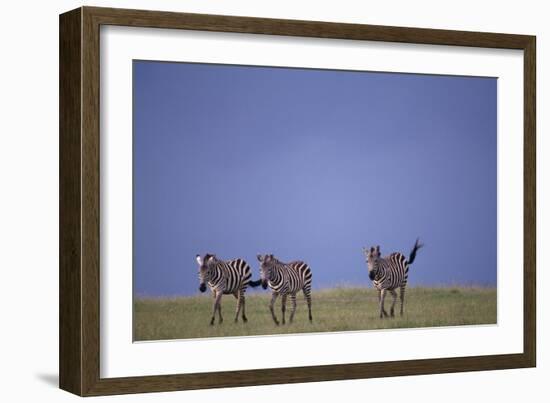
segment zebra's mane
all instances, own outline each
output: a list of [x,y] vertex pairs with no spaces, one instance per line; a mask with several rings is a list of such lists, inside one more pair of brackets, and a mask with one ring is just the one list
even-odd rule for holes
[[218,260],[214,254],[207,253],[204,258],[204,262],[209,262],[207,261],[211,258],[213,258],[214,261],[217,261]]
[[378,259],[386,260],[391,259],[391,258],[396,256],[398,257],[400,256],[406,259],[405,255],[403,253],[399,252],[392,252],[392,253],[386,256],[381,257]]

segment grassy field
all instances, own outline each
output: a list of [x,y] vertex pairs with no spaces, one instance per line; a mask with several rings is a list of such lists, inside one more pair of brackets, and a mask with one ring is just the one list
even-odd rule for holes
[[[336,288],[313,291],[313,324],[307,321],[307,307],[302,293],[297,300],[297,309],[294,323],[278,326],[273,323],[268,307],[270,296],[268,292],[248,294],[246,298],[246,312],[249,323],[233,322],[236,303],[236,299],[230,295],[222,297],[222,314],[225,322],[210,326],[213,299],[209,293],[195,296],[172,298],[136,298],[134,302],[134,341],[257,335],[292,333],[343,331],[395,328],[408,328],[484,324],[495,324],[497,317],[496,288],[462,287],[425,288],[421,287],[407,288],[404,317],[398,317],[399,298],[396,305],[397,317],[384,319],[378,317],[377,294],[372,288]],[[386,298],[385,309],[389,313],[391,303],[391,296]],[[280,297],[276,305],[277,316],[281,320]],[[289,316],[290,301],[287,301],[287,321]]]

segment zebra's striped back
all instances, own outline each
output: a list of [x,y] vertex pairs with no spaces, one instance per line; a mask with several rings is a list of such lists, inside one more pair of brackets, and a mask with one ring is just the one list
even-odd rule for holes
[[295,261],[288,263],[283,263],[277,260],[274,260],[272,266],[270,275],[268,279],[269,288],[281,294],[286,294],[295,293],[306,288],[311,289],[312,275],[310,267],[304,261]]
[[214,291],[218,291],[227,294],[235,293],[240,290],[245,290],[251,278],[251,270],[249,265],[241,258],[225,261],[216,258],[215,255],[208,254],[202,259],[198,255],[199,269],[199,279],[202,284],[208,283],[208,286]]
[[242,259],[238,258],[230,261],[218,261],[212,269],[213,273],[211,280],[207,282],[212,290],[218,290],[225,294],[231,294],[246,288],[252,276],[250,266]]
[[394,289],[406,286],[408,278],[409,265],[404,255],[400,253],[393,253],[385,258],[379,258],[375,264],[376,266],[376,272],[373,283],[376,288],[381,289],[394,290]]

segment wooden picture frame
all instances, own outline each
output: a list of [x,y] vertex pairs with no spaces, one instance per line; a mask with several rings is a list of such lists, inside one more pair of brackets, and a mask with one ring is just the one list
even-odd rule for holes
[[[78,395],[84,396],[304,382],[425,374],[532,367],[536,365],[536,159],[535,120],[536,102],[536,42],[534,36],[366,25],[240,17],[86,7],[82,7],[60,15],[60,295],[60,388]],[[326,38],[523,50],[524,70],[524,134],[524,226],[523,353],[496,355],[282,368],[116,378],[100,378],[99,256],[100,230],[99,113],[100,109],[99,84],[100,29],[101,25],[109,25]]]

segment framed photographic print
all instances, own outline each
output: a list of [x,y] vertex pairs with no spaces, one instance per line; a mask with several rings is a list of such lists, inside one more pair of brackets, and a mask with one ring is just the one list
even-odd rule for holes
[[535,225],[535,36],[84,7],[60,15],[60,388],[82,396],[531,367],[536,364]]

